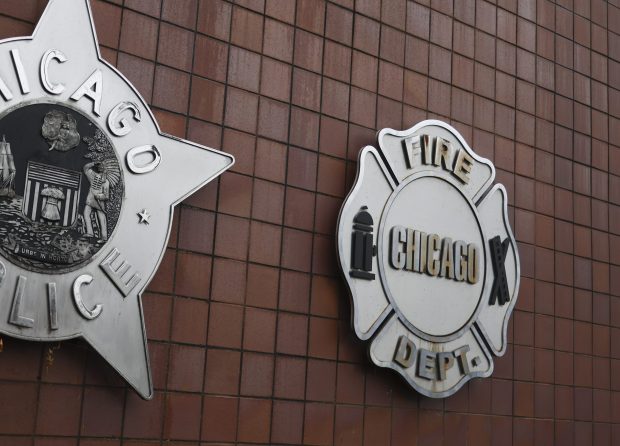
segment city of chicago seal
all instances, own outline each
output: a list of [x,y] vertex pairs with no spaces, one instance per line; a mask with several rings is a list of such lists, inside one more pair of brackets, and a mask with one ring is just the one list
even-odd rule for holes
[[26,340],[49,341],[83,338],[98,351],[143,398],[151,398],[153,393],[141,299],[141,295],[162,261],[171,227],[174,206],[231,166],[235,159],[228,154],[162,133],[147,104],[125,77],[101,58],[88,0],[50,0],[32,36],[0,41],[0,56],[5,68],[0,71],[0,333]]

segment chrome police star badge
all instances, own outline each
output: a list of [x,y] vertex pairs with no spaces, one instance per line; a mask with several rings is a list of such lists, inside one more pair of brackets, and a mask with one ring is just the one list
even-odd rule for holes
[[519,256],[509,222],[506,191],[501,184],[493,185],[495,170],[491,161],[477,156],[454,127],[439,121],[427,120],[406,131],[382,130],[378,136],[378,150],[369,146],[360,151],[356,182],[344,203],[339,217],[337,246],[341,268],[351,293],[353,326],[358,337],[363,340],[371,339],[369,350],[372,361],[379,366],[392,368],[401,374],[412,387],[424,395],[437,398],[451,395],[472,377],[488,377],[493,371],[493,356],[502,356],[506,350],[508,320],[516,302],[519,284]]
[[39,341],[56,341],[81,337],[94,347],[143,398],[151,398],[153,390],[140,296],[161,262],[170,231],[174,206],[231,166],[235,160],[230,155],[161,133],[147,104],[124,76],[101,58],[88,0],[51,0],[31,37],[3,40],[0,46],[0,139],[0,333],[23,339]]

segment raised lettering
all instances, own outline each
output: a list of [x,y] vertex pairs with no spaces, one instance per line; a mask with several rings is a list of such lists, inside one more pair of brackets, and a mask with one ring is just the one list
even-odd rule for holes
[[432,352],[425,349],[419,349],[418,368],[417,372],[419,377],[430,380],[436,380],[436,354]]
[[437,137],[435,145],[434,165],[439,166],[441,165],[444,169],[448,170],[452,170],[452,165],[451,161],[452,157],[452,147],[450,142],[443,139],[444,138]]
[[454,351],[454,356],[457,358],[462,374],[466,375],[470,372],[467,354],[470,350],[470,346],[466,345],[459,348]]
[[103,86],[103,79],[101,70],[97,69],[74,93],[70,98],[74,101],[78,101],[85,96],[93,101],[93,112],[95,115],[100,116],[100,112]]
[[43,88],[49,93],[55,95],[59,95],[66,89],[63,83],[52,83],[49,76],[49,66],[51,61],[55,60],[59,63],[65,63],[68,59],[60,50],[48,50],[42,57],[40,65],[40,78]]
[[409,368],[414,364],[415,360],[416,352],[416,348],[412,341],[404,335],[401,335],[398,341],[394,356],[394,361],[400,365],[405,368]]
[[126,101],[118,104],[109,112],[107,123],[110,130],[115,136],[125,136],[131,132],[132,128],[125,117],[120,117],[121,114],[126,111],[131,111],[133,120],[137,122],[141,122],[141,115],[138,106],[131,102]]
[[441,267],[439,275],[447,278],[454,279],[454,265],[453,252],[452,241],[449,237],[442,239],[441,256]]
[[398,269],[402,269],[406,263],[405,254],[402,252],[401,243],[405,241],[406,237],[406,230],[401,226],[394,226],[391,231],[391,251],[390,260],[392,267]]
[[458,154],[453,173],[459,180],[467,185],[470,179],[470,175],[474,161],[472,157],[464,150],[460,150]]
[[433,140],[431,140],[430,135],[425,134],[420,137],[421,146],[422,144],[423,160],[424,164],[431,164],[432,160],[432,150]]
[[106,274],[123,295],[126,298],[141,280],[140,276],[136,273],[129,272],[133,268],[127,261],[123,260],[115,266],[113,264],[116,259],[120,256],[120,253],[115,247],[103,261],[100,266]]
[[440,246],[440,239],[438,235],[434,234],[430,234],[428,237],[427,250],[427,273],[432,276],[438,276],[440,269],[440,261],[435,258],[435,254]]
[[15,70],[19,81],[21,90],[24,95],[30,93],[30,89],[28,81],[18,48],[10,51]]
[[76,278],[73,285],[73,294],[74,302],[81,316],[88,320],[93,320],[100,316],[103,308],[102,304],[96,304],[94,308],[90,310],[85,306],[81,293],[81,286],[90,284],[93,280],[93,276],[87,274],[83,274]]
[[2,78],[0,76],[0,93],[4,99],[6,101],[10,101],[14,98],[12,93]]
[[25,287],[27,282],[27,277],[19,275],[15,290],[9,319],[9,323],[24,328],[32,328],[34,325],[34,321],[32,318],[28,318],[22,315],[23,307],[24,303],[23,303]]
[[58,319],[57,303],[56,290],[56,283],[51,282],[47,284],[48,294],[48,306],[49,322],[50,330],[56,330],[59,328]]
[[478,282],[479,276],[479,269],[478,265],[479,261],[479,248],[474,244],[472,243],[468,245],[467,264],[467,279],[469,283],[474,284]]
[[411,169],[415,167],[415,159],[421,157],[420,136],[414,136],[408,138],[403,141],[404,146],[403,148],[405,157],[405,161],[408,169]]
[[455,241],[453,245],[454,247],[454,266],[455,270],[454,275],[455,280],[460,281],[464,281],[466,277],[467,273],[467,259],[463,257],[466,255],[467,247],[465,243],[461,241]]
[[[161,156],[159,151],[155,145],[146,145],[133,148],[126,154],[126,162],[129,169],[136,174],[142,174],[151,172],[157,168],[161,161]],[[137,158],[144,155],[152,157],[152,158],[149,162],[138,164]]]
[[446,378],[446,373],[449,369],[453,367],[454,363],[454,357],[453,352],[442,352],[437,354],[437,359],[439,376],[439,380],[444,381]]

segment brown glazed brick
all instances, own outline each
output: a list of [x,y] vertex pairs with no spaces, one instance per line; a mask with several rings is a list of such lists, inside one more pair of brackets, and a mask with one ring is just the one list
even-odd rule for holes
[[306,399],[316,401],[333,402],[335,398],[336,386],[336,362],[332,361],[326,361],[313,359],[309,359],[307,363],[306,394]]
[[239,402],[238,440],[246,442],[252,442],[267,443],[270,432],[270,418],[272,402],[269,400],[251,399],[241,398]]
[[46,435],[56,435],[73,436],[77,435],[79,431],[80,411],[82,403],[82,391],[79,387],[56,385],[45,385],[41,387],[39,398],[39,404],[36,430],[37,434]]
[[303,441],[307,444],[324,445],[330,444],[333,435],[334,423],[334,406],[330,404],[320,403],[306,403],[304,422],[304,437]]
[[162,18],[183,27],[193,29],[196,25],[196,19],[198,0],[183,0],[179,1],[169,0],[164,0],[162,7]]
[[270,309],[275,309],[277,305],[278,281],[278,269],[260,265],[255,265],[249,264],[248,270],[246,293],[246,305]]
[[190,79],[188,75],[180,71],[162,66],[157,66],[155,72],[155,79],[153,95],[154,99],[153,105],[178,113],[186,113],[189,100]]
[[176,298],[174,301],[174,305],[171,334],[171,340],[185,343],[203,345],[206,340],[208,313],[208,304],[200,300]]
[[278,318],[277,336],[276,345],[276,352],[297,355],[305,355],[307,347],[307,342],[308,318],[301,315],[282,313]]
[[150,102],[152,98],[153,83],[154,75],[154,64],[143,59],[124,53],[120,53],[118,59],[118,68],[131,82],[145,99]]
[[305,391],[306,365],[306,361],[302,359],[285,356],[276,356],[274,379],[274,396],[278,398],[299,399],[303,399]]
[[238,406],[238,399],[232,398],[213,396],[205,396],[203,404],[202,431],[201,439],[207,441],[234,441],[236,437],[237,418]]
[[237,395],[239,391],[239,383],[241,356],[239,352],[229,350],[215,349],[207,349],[206,372],[204,388],[205,392],[226,395]]
[[154,19],[131,11],[127,11],[123,16],[120,43],[119,49],[143,58],[154,60],[156,52],[158,39],[158,22]]
[[86,387],[84,390],[82,415],[80,431],[84,434],[90,436],[120,436],[122,419],[122,411],[118,409],[123,407],[123,393],[121,389],[108,389],[92,387]]
[[213,268],[213,285],[210,299],[218,301],[239,304],[243,304],[245,296],[245,291],[246,263],[225,259],[216,259]]
[[346,45],[350,46],[352,42],[353,26],[353,15],[351,11],[328,3],[327,6],[326,17],[325,36]]
[[162,296],[148,293],[144,295],[142,300],[143,306],[143,311],[146,325],[152,327],[149,331],[149,338],[157,340],[168,340],[170,332],[170,325],[172,306],[172,299],[168,296]]
[[288,101],[290,96],[291,74],[291,68],[289,65],[267,58],[263,58],[260,89],[261,94],[268,96],[281,101]]
[[189,71],[192,66],[192,59],[193,53],[192,49],[194,45],[194,35],[190,31],[174,26],[166,24],[162,24],[160,28],[161,39],[159,39],[158,53],[158,62],[165,64],[184,71]]
[[181,393],[171,393],[167,395],[166,415],[164,424],[163,437],[172,440],[197,440],[199,437],[200,425],[201,421],[200,417],[201,401],[200,395]]
[[170,353],[171,366],[169,370],[168,383],[169,390],[190,391],[196,392],[201,390],[204,365],[205,352],[203,348],[178,345],[172,345]]
[[232,348],[240,348],[242,343],[242,325],[243,311],[242,306],[219,303],[212,303],[210,307],[210,315],[208,337],[209,345]]
[[179,253],[176,266],[176,274],[175,276],[177,280],[175,288],[176,293],[184,296],[200,298],[204,299],[208,297],[208,293],[210,282],[210,276],[212,263],[210,258],[205,256],[187,253]]
[[273,442],[284,443],[298,444],[302,441],[303,415],[304,410],[303,403],[290,401],[274,401],[273,406],[273,414],[271,430],[271,437]]
[[240,393],[245,396],[264,397],[271,397],[274,372],[274,356],[249,352],[245,352],[242,357],[242,369],[240,389]]
[[161,13],[161,2],[151,2],[147,0],[126,0],[126,7],[130,8],[148,15],[155,17],[159,17]]
[[294,61],[294,64],[302,68],[315,72],[321,72],[323,53],[323,40],[314,35],[304,31],[298,30],[295,34]]
[[244,349],[269,353],[274,351],[276,335],[276,313],[272,311],[253,308],[247,308],[244,321],[244,334],[243,345]]
[[281,273],[280,280],[279,301],[278,306],[280,310],[302,313],[307,313],[308,309],[310,282],[310,278],[308,274],[283,270]]
[[147,402],[141,399],[135,394],[128,394],[126,403],[123,426],[123,435],[132,438],[152,438],[158,436],[161,430],[161,425],[163,418],[164,402],[165,398],[163,394],[156,394],[152,400]]
[[337,405],[336,408],[334,422],[334,435],[336,440],[336,444],[349,445],[355,445],[362,444],[362,438],[364,411],[362,407],[356,406]]
[[[238,260],[245,260],[247,257],[247,247],[249,239],[249,222],[241,218],[230,216],[222,215],[218,217],[216,228],[215,254]],[[233,241],[238,242],[242,242],[240,246],[230,243]]]

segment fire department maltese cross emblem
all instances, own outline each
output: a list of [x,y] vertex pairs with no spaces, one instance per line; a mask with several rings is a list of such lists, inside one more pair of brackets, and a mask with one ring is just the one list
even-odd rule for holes
[[341,210],[338,226],[338,249],[340,264],[352,297],[352,317],[355,333],[362,340],[370,339],[369,354],[375,365],[395,369],[417,392],[436,398],[450,396],[472,377],[488,377],[493,371],[493,355],[502,356],[506,349],[508,320],[516,302],[519,283],[519,259],[516,244],[509,225],[506,190],[501,184],[493,185],[495,170],[491,161],[477,156],[454,128],[440,121],[427,120],[406,131],[382,130],[378,136],[379,150],[369,146],[360,151],[356,181]]
[[51,0],[31,37],[0,41],[0,57],[4,62],[0,71],[0,326],[0,333],[27,340],[56,341],[82,337],[97,350],[142,397],[151,398],[153,391],[140,296],[161,262],[170,231],[174,205],[230,167],[235,160],[230,155],[161,133],[148,106],[128,81],[100,55],[88,0]]

